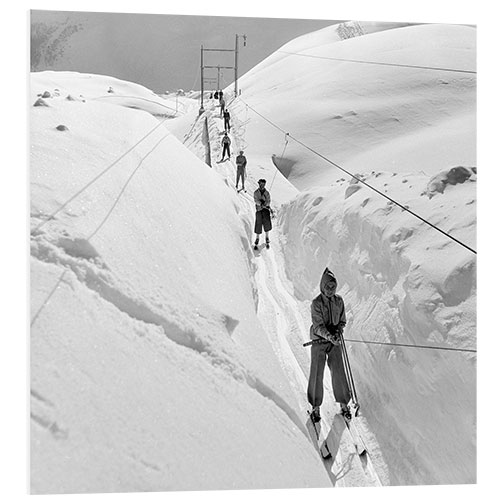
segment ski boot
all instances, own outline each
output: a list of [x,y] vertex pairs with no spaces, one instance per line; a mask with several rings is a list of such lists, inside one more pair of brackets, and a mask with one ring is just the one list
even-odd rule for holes
[[256,238],[254,245],[254,250],[258,250],[259,238]]
[[312,409],[311,413],[310,411],[310,416],[313,423],[316,423],[320,421],[321,419],[320,411],[320,407],[318,406],[314,406]]
[[341,404],[341,414],[344,419],[348,422],[350,422],[352,418],[352,415],[350,410],[347,404]]
[[266,248],[269,249],[270,247],[270,242],[269,238],[266,238]]

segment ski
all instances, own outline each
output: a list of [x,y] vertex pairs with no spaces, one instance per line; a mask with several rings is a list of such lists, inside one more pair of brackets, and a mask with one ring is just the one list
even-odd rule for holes
[[326,442],[327,437],[321,426],[321,420],[317,422],[313,421],[311,412],[309,409],[307,412],[308,416],[307,423],[307,427],[311,436],[311,438],[315,443],[320,454],[323,459],[327,459],[332,456],[330,451]]
[[368,450],[355,423],[355,419],[357,416],[359,410],[359,406],[356,406],[354,416],[352,419],[347,419],[343,418],[344,422],[352,440],[357,453],[362,463],[366,473],[370,476],[374,486],[383,486],[383,484],[375,469],[370,457],[369,451]]
[[346,428],[350,435],[355,448],[359,456],[365,455],[368,451],[356,427],[353,422],[355,415],[350,418],[346,418],[343,414],[342,418],[345,424]]

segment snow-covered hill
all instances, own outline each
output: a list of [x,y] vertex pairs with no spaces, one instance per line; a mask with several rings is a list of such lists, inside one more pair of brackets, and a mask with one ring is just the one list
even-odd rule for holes
[[[135,84],[95,75],[51,72],[32,73],[31,105],[31,480],[33,493],[420,484],[475,483],[475,353],[348,343],[363,414],[359,424],[369,447],[368,465],[355,457],[347,435],[338,438],[336,460],[323,464],[306,431],[304,386],[309,366],[308,350],[302,347],[310,323],[309,302],[318,292],[320,274],[327,265],[335,271],[348,311],[347,339],[475,350],[476,306],[475,255],[300,145],[293,137],[357,174],[363,180],[474,249],[476,220],[475,114],[475,74],[439,73],[425,69],[334,62],[323,57],[371,60],[417,66],[451,65],[474,70],[474,29],[456,26],[413,26],[379,32],[373,25],[353,24],[358,36],[345,39],[334,26],[297,39],[241,78],[242,97],[231,102],[233,152],[243,147],[248,159],[247,193],[236,194],[234,161],[219,163],[221,122],[215,101],[206,102],[206,113],[198,117],[198,103],[184,97],[175,114],[175,96],[162,98]],[[255,254],[251,249],[253,222],[252,192],[259,177],[266,177],[277,213],[270,251]],[[325,401],[325,421],[334,422],[335,404]],[[207,126],[213,169],[205,165]],[[284,54],[305,51],[307,58]],[[288,140],[272,123],[291,134]],[[286,177],[275,170],[278,163]]]
[[[356,171],[425,172],[430,175],[456,165],[475,165],[475,139],[476,80],[475,75],[475,27],[440,25],[420,25],[376,32],[343,40],[339,39],[338,26],[332,26],[290,42],[243,76],[239,84],[244,102],[280,127],[345,168]],[[329,184],[342,176],[341,172],[292,141],[286,150],[282,163],[283,172],[292,183],[301,188]],[[269,156],[274,153],[280,159],[285,133],[271,127],[262,117],[254,116],[253,125],[247,128],[247,140],[253,151]],[[438,71],[426,68],[443,68]]]
[[[31,107],[31,214],[33,230],[31,241],[31,410],[32,414],[31,465],[33,491],[38,493],[306,486],[328,485],[328,480],[300,419],[287,382],[256,315],[256,294],[248,233],[238,215],[236,195],[217,173],[196,158],[150,113],[118,105],[106,98],[111,79],[102,84],[102,100],[93,94],[96,80],[85,75],[33,74],[31,92],[33,104],[41,93],[59,91],[59,96],[44,99],[48,106]],[[51,220],[49,216],[84,186],[89,186]],[[66,90],[78,88],[82,99],[68,100]],[[122,89],[127,97],[137,91],[137,85]]]

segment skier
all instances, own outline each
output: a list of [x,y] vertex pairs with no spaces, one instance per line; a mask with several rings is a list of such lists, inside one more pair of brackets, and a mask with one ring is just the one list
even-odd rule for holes
[[224,126],[225,130],[230,131],[230,114],[228,110],[227,109],[223,111],[224,122]]
[[220,97],[219,101],[220,105],[220,116],[222,117],[224,113],[225,107],[225,101],[223,97]]
[[218,100],[219,98],[219,93],[220,92],[216,91],[213,96],[213,98]]
[[231,143],[231,141],[228,135],[227,136],[227,132],[224,132],[224,135],[221,143],[223,147],[223,151],[221,160],[219,161],[223,161],[225,157],[225,153],[227,152],[228,156],[229,159],[230,157],[230,149],[229,147]]
[[245,156],[244,157],[244,152],[245,151],[241,150],[239,155],[236,158],[237,171],[236,184],[236,189],[238,190],[239,181],[240,177],[242,181],[242,190],[246,192],[245,188],[245,184],[246,170],[247,160]]
[[310,336],[312,340],[319,340],[319,342],[314,342],[311,347],[311,363],[307,394],[308,400],[312,407],[311,417],[314,423],[321,419],[320,409],[323,399],[323,377],[326,360],[331,373],[334,398],[341,406],[341,413],[346,420],[351,418],[348,403],[351,397],[343,362],[340,338],[346,323],[345,307],[342,297],[336,294],[337,282],[333,272],[326,268],[321,278],[320,289],[321,293],[312,301],[311,308],[312,324],[310,330]]
[[270,205],[271,201],[270,193],[265,189],[266,179],[259,179],[258,183],[259,187],[254,193],[254,199],[256,207],[256,218],[254,230],[257,236],[255,241],[254,248],[256,250],[258,249],[259,237],[262,232],[263,227],[266,234],[266,248],[269,248],[270,244],[269,236],[269,232],[272,228],[271,219],[271,209]]

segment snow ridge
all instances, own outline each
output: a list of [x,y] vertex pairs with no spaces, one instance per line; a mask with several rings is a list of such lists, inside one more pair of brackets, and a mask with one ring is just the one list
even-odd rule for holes
[[[31,256],[41,261],[59,266],[70,270],[79,282],[98,294],[104,300],[132,319],[156,327],[171,340],[181,346],[192,350],[200,354],[214,366],[230,373],[236,380],[243,381],[266,398],[272,401],[289,417],[292,422],[306,434],[301,420],[293,409],[271,388],[237,361],[237,354],[233,349],[229,341],[220,350],[220,338],[221,326],[226,330],[228,341],[239,321],[224,314],[199,308],[196,317],[189,327],[181,326],[176,317],[190,317],[185,312],[153,304],[136,295],[133,289],[117,278],[101,259],[94,247],[85,239],[64,236],[55,241],[49,241],[39,235],[31,240]],[[63,281],[73,287],[71,278],[68,277]],[[206,336],[208,325],[210,334]],[[199,335],[202,330],[205,336]]]
[[[345,338],[385,342],[475,348],[475,279],[476,269],[475,256],[443,236],[437,237],[431,228],[360,186],[353,192],[351,184],[342,179],[329,188],[317,188],[303,193],[282,208],[278,217],[288,275],[297,296],[308,301],[314,296],[318,279],[326,263],[335,272],[346,307],[348,319]],[[348,342],[356,380],[360,380],[358,392],[364,395],[363,413],[383,450],[397,457],[398,466],[388,459],[392,484],[458,482],[473,481],[474,439],[470,426],[475,414],[475,353],[440,353],[411,349],[365,346]],[[430,197],[426,196],[428,186],[440,179],[454,178],[456,173],[452,168],[430,179],[424,175],[406,175],[402,180],[409,192],[415,192],[408,202],[431,220],[442,206],[454,207],[462,217],[450,217],[438,223],[469,243],[474,239],[475,214],[467,209],[470,188],[476,179],[467,173],[465,182],[450,184],[443,192]],[[373,172],[363,176],[380,188],[390,192],[398,189],[399,174]],[[455,449],[464,468],[457,467],[451,474],[449,468],[436,469],[430,463],[445,462],[450,449]],[[446,430],[425,414],[428,407],[437,407],[448,422]],[[406,444],[395,447],[381,430],[391,422],[392,438]],[[415,448],[413,434],[426,434],[427,444]],[[421,463],[419,477],[411,479],[414,462]],[[462,384],[460,391],[451,379],[460,376]],[[434,446],[437,432],[442,446]],[[456,431],[464,438],[456,443]],[[408,395],[408,387],[414,387],[416,392]],[[380,388],[391,386],[390,393]],[[371,377],[359,376],[369,371]]]

